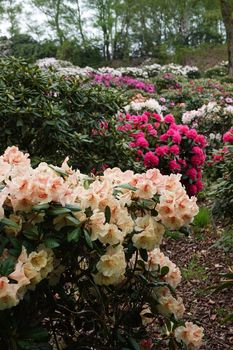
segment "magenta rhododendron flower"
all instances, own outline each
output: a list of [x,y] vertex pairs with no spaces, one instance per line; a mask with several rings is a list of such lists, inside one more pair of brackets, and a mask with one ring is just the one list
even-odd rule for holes
[[173,117],[174,116],[169,114],[164,117],[164,122],[167,123],[175,123],[175,118]]
[[140,137],[138,138],[137,138],[136,142],[136,146],[144,148],[148,148],[149,147],[149,143],[144,137]]
[[174,155],[178,155],[180,151],[180,149],[178,145],[175,144],[170,147],[170,152]]
[[181,168],[181,166],[175,161],[177,160],[170,160],[169,163],[169,167],[172,172],[180,172]]
[[195,181],[197,177],[197,170],[194,168],[189,168],[186,173],[186,174],[191,180]]
[[233,144],[233,128],[232,128],[228,130],[223,136],[223,142]]
[[152,152],[150,151],[146,153],[144,157],[144,164],[146,168],[152,168],[157,167],[159,163],[159,158]]
[[154,85],[128,76],[113,76],[113,75],[109,73],[105,74],[99,74],[91,73],[90,76],[96,84],[102,84],[108,87],[112,86],[121,87],[129,87],[137,89],[142,90],[148,93],[154,93],[156,89]]
[[163,156],[169,153],[169,146],[165,145],[164,146],[160,146],[155,149],[157,150],[155,150],[157,155],[159,156]]
[[197,133],[196,129],[190,129],[187,133],[187,137],[191,139],[195,139],[197,137]]
[[[205,137],[197,133],[196,129],[191,129],[186,125],[176,124],[173,115],[168,115],[164,117],[157,114],[149,112],[145,112],[137,116],[128,114],[123,118],[118,119],[119,123],[118,130],[125,133],[128,137],[128,143],[130,147],[135,148],[136,152],[135,157],[136,161],[141,162],[148,169],[158,167],[163,174],[178,173],[182,174],[181,182],[185,185],[189,195],[193,195],[202,189],[202,168],[206,158],[204,150],[207,143]],[[124,128],[124,125],[132,125],[132,128]]]

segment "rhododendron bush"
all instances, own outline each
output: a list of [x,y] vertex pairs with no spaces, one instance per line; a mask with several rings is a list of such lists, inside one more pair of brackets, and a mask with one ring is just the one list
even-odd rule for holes
[[159,168],[163,174],[178,173],[182,174],[181,181],[185,185],[189,195],[194,195],[200,191],[203,187],[202,182],[202,170],[205,160],[205,154],[204,149],[206,145],[206,141],[204,136],[197,133],[196,129],[191,129],[186,125],[176,124],[174,117],[171,115],[162,116],[156,113],[149,112],[145,112],[140,115],[123,114],[119,116],[119,121],[118,130],[126,134],[128,138],[129,146],[135,150],[135,156],[138,162],[141,162],[146,169],[155,168]]
[[[181,347],[189,349],[198,349],[202,343],[203,329],[189,322],[183,323],[181,319],[184,312],[184,306],[181,298],[176,296],[175,290],[181,280],[180,270],[159,248],[165,230],[177,230],[191,222],[198,211],[195,197],[188,197],[180,181],[180,175],[162,175],[158,169],[151,169],[142,174],[136,174],[131,171],[122,172],[119,168],[107,169],[102,176],[89,177],[69,167],[66,159],[60,168],[42,162],[35,168],[31,167],[28,154],[23,154],[15,147],[9,147],[0,158],[0,180],[1,184],[0,203],[1,234],[0,239],[0,344],[2,349],[51,349],[50,344],[59,342],[68,348],[74,344],[79,350],[83,347],[97,349],[137,348],[151,342],[153,347],[169,343],[170,349]],[[151,334],[162,324],[166,326],[162,338],[153,339]],[[49,337],[44,329],[49,331]]]
[[[223,134],[222,139],[223,143],[218,150],[213,150],[211,160],[207,163],[214,169],[218,176],[213,186],[213,194],[215,198],[217,211],[216,211],[219,216],[226,216],[232,219],[233,201],[233,128],[231,128]],[[214,173],[214,174],[216,178],[216,174]]]
[[229,98],[225,100],[232,102],[230,103],[217,103],[216,101],[212,101],[207,104],[205,104],[200,108],[196,110],[187,111],[183,114],[182,118],[182,122],[191,126],[201,131],[207,135],[211,133],[217,133],[226,131],[232,124],[233,118],[233,106],[231,103],[233,103],[233,99]]
[[111,74],[90,74],[90,76],[96,84],[102,84],[108,87],[111,86],[125,88],[131,88],[135,89],[142,90],[148,93],[154,93],[155,91],[155,87],[153,84],[149,83],[133,78],[129,76],[114,76]]

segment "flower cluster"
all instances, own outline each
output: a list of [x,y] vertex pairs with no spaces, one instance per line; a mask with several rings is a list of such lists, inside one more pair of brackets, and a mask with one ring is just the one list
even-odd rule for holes
[[129,76],[137,78],[147,78],[156,76],[161,73],[171,73],[176,75],[185,76],[194,73],[194,74],[198,72],[198,68],[194,66],[183,66],[175,64],[170,64],[162,66],[159,64],[144,64],[140,66],[136,67],[121,67],[116,69],[111,67],[103,67],[95,69],[88,67],[81,68],[77,66],[73,66],[71,62],[59,60],[50,57],[37,60],[36,64],[40,67],[44,68],[53,67],[57,69],[61,74],[72,75],[87,75],[90,73],[105,74],[109,74],[115,77]]
[[[224,131],[223,127],[224,128],[230,126],[232,122],[233,112],[233,106],[230,104],[226,105],[217,103],[216,101],[212,101],[207,104],[205,104],[200,108],[196,110],[187,111],[183,114],[182,119],[182,123],[190,125],[193,127],[203,131],[207,134],[211,131],[214,132]],[[230,100],[227,100],[226,103],[230,102]]]
[[213,165],[214,163],[218,163],[222,161],[223,161],[226,156],[229,156],[229,145],[233,145],[233,128],[231,128],[226,132],[224,133],[222,137],[221,137],[224,144],[225,144],[224,147],[220,147],[220,149],[216,150],[215,149],[211,155],[211,159],[208,163],[208,165]]
[[177,75],[186,76],[191,73],[198,72],[198,68],[195,66],[187,66],[189,65],[183,66],[176,64],[170,63],[172,64],[168,64],[161,67],[161,72],[166,73],[171,73]]
[[[151,288],[142,288],[141,283],[158,284],[159,288],[155,288],[150,297],[155,301],[157,312],[166,317],[174,316],[177,321],[182,317],[184,310],[182,299],[171,293],[169,288],[176,288],[181,279],[180,270],[158,249],[166,229],[176,230],[191,223],[198,210],[195,197],[189,198],[180,181],[180,175],[162,175],[158,169],[151,169],[142,174],[137,174],[130,170],[123,172],[118,168],[106,169],[102,176],[89,177],[69,167],[66,159],[60,168],[44,163],[39,164],[36,168],[31,168],[29,156],[19,151],[17,147],[9,147],[0,158],[0,174],[1,178],[0,207],[1,231],[0,244],[4,243],[4,250],[0,258],[1,265],[5,263],[5,269],[1,269],[0,282],[0,310],[14,307],[23,299],[26,291],[37,290],[37,285],[46,278],[54,285],[54,277],[58,283],[61,272],[70,282],[71,270],[75,268],[74,274],[77,278],[76,282],[72,278],[72,284],[76,283],[75,291],[80,294],[84,288],[79,288],[79,275],[82,274],[81,283],[86,275],[85,290],[90,288],[87,295],[93,291],[93,285],[99,285],[99,293],[106,293],[105,285],[115,289],[113,297],[120,302],[120,298],[128,293],[130,283],[134,284],[133,288],[147,292]],[[12,236],[20,249],[18,254],[12,253]],[[146,277],[142,280],[137,278],[139,269]],[[173,320],[172,334],[179,329]],[[65,253],[72,247],[75,255]],[[165,285],[160,288],[162,280]],[[181,339],[177,335],[177,343]],[[52,244],[53,249],[47,247]],[[135,279],[131,278],[135,272]],[[142,307],[137,312],[142,312]],[[86,282],[90,279],[90,285]]]
[[92,73],[94,74],[90,74],[90,76],[96,84],[103,84],[108,87],[110,86],[121,87],[127,87],[142,90],[148,93],[154,93],[155,91],[155,86],[152,84],[144,82],[145,81],[138,80],[129,76],[114,76],[111,74],[98,74]]
[[233,128],[230,128],[225,134],[224,132],[223,138],[223,142],[226,143],[233,144]]
[[204,149],[206,145],[206,141],[204,136],[197,133],[196,129],[191,129],[186,125],[176,124],[173,115],[162,116],[156,113],[145,112],[140,115],[134,115],[128,114],[119,116],[119,123],[118,130],[127,134],[129,138],[129,146],[135,149],[136,155],[136,159],[144,164],[145,168],[159,168],[162,173],[182,173],[181,181],[185,185],[189,195],[194,195],[202,189],[202,170],[205,160],[205,156]]
[[[53,267],[54,255],[51,249],[46,248],[42,246],[38,247],[37,251],[32,251],[29,255],[24,245],[21,253],[15,262],[14,270],[7,276],[0,276],[0,311],[17,305],[23,298],[28,289],[34,289],[37,284],[48,276],[51,271],[52,273]],[[9,255],[8,251],[5,251],[3,256],[0,259],[4,261]]]
[[161,114],[164,109],[163,106],[160,105],[158,101],[152,98],[148,98],[150,99],[146,99],[143,101],[132,101],[127,105],[124,108],[125,112],[129,112],[130,113],[147,111],[155,112],[159,114]]

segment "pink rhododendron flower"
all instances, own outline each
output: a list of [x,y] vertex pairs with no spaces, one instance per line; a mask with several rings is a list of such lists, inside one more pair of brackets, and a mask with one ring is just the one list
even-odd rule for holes
[[157,167],[157,166],[159,163],[159,158],[152,152],[150,151],[146,153],[144,157],[144,164],[146,168],[152,168]]
[[149,142],[143,137],[139,137],[138,139],[137,137],[136,144],[138,147],[147,148],[149,147]]
[[169,146],[165,145],[163,146],[156,147],[155,151],[158,156],[163,156],[169,153]]
[[194,153],[194,154],[199,156],[202,157],[203,157],[204,153],[202,149],[200,147],[196,146],[195,145],[192,149],[192,153]]
[[129,140],[129,145],[136,148],[135,157],[139,161],[143,161],[145,167],[148,168],[159,166],[162,172],[166,174],[175,173],[179,172],[182,176],[182,182],[190,193],[191,196],[202,188],[202,182],[198,183],[196,187],[191,187],[187,185],[196,185],[196,182],[202,178],[202,168],[206,157],[204,151],[206,144],[206,140],[204,136],[197,133],[196,129],[191,129],[186,125],[176,124],[173,116],[169,115],[162,117],[155,113],[145,112],[137,116],[127,114],[124,121],[121,115],[119,122],[120,126],[129,124],[133,125],[131,130],[121,129],[120,131],[128,134]]
[[171,171],[178,172],[181,170],[181,166],[174,160],[170,160],[172,161],[169,161],[169,167]]
[[232,128],[226,132],[223,136],[223,142],[233,144],[233,128]]
[[197,186],[193,184],[187,184],[187,187],[186,185],[189,194],[192,196],[195,196],[197,192]]
[[186,175],[192,180],[195,181],[197,177],[197,170],[194,168],[190,168],[186,171]]
[[195,129],[191,129],[187,132],[186,136],[189,138],[194,140],[195,138],[196,140],[197,135],[197,131]]
[[175,117],[174,119],[173,115],[169,114],[164,117],[164,122],[167,123],[171,123],[169,124],[174,123],[175,123]]
[[202,148],[206,147],[207,143],[206,138],[205,139],[204,135],[197,135],[195,139],[195,142]]
[[204,164],[205,160],[205,156],[203,156],[195,155],[191,157],[191,162],[193,166],[202,166]]
[[201,191],[203,189],[203,185],[202,181],[198,180],[195,184],[197,188],[197,192]]
[[180,151],[180,149],[178,145],[174,145],[170,146],[170,152],[174,155],[178,155]]
[[162,117],[158,114],[154,113],[152,114],[153,118],[155,118],[158,122],[162,121]]

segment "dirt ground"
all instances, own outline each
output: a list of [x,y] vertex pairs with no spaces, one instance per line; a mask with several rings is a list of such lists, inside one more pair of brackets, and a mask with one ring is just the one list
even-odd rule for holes
[[163,245],[163,250],[171,259],[175,263],[182,269],[183,280],[179,287],[178,292],[183,298],[186,309],[185,315],[188,319],[204,328],[205,332],[205,343],[200,350],[233,350],[233,323],[223,323],[223,320],[228,314],[233,313],[233,288],[225,289],[215,294],[208,288],[217,284],[221,279],[220,273],[229,272],[229,267],[233,265],[233,250],[226,252],[222,249],[212,247],[216,239],[216,235],[210,227],[197,236],[194,234],[188,237],[182,237],[176,240],[170,238],[166,239]]

